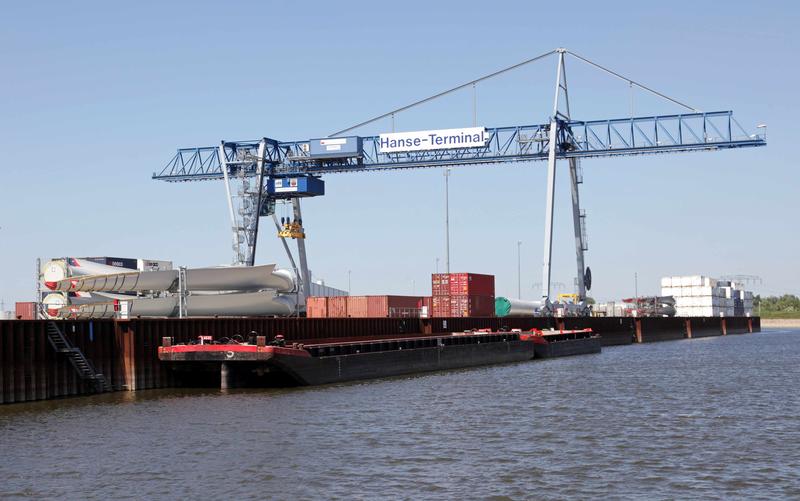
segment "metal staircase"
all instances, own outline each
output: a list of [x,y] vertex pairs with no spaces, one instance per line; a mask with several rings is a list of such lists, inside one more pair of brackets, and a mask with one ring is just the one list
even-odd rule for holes
[[97,372],[90,360],[86,358],[82,351],[78,348],[72,345],[55,322],[49,321],[47,324],[47,333],[48,339],[51,345],[56,352],[66,355],[81,380],[91,383],[97,393],[112,391],[113,389],[109,382],[103,374]]

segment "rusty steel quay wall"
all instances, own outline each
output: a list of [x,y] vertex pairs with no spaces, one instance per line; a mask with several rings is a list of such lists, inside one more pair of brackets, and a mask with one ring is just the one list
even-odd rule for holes
[[[246,337],[253,332],[271,338],[280,333],[290,342],[340,341],[368,336],[396,337],[443,333],[485,328],[554,329],[591,328],[602,336],[604,346],[761,331],[759,318],[638,318],[435,318],[429,319],[369,318],[314,319],[260,318],[245,318],[94,320],[57,321],[70,343],[82,350],[98,371],[107,377],[115,390],[137,390],[172,387],[176,384],[171,373],[157,358],[157,349],[163,337],[173,337],[176,343],[185,342],[200,335],[209,335],[215,338],[228,337],[238,334]],[[48,399],[93,393],[92,387],[79,379],[66,357],[55,352],[48,342],[46,331],[47,321],[35,320],[0,321],[0,404]]]

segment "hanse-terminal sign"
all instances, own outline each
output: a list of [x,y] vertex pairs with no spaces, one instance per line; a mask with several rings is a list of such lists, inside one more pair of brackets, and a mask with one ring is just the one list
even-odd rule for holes
[[462,148],[480,148],[485,147],[488,140],[485,127],[431,130],[380,134],[379,145],[379,153],[387,153]]

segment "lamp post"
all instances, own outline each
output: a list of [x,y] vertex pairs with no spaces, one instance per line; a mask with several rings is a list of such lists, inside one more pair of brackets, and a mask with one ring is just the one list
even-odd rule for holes
[[348,270],[348,295],[352,294],[351,293],[351,270]]
[[517,254],[518,268],[517,272],[518,278],[518,299],[521,299],[521,250],[520,252],[522,242],[517,240]]
[[446,273],[449,274],[450,272],[450,239],[449,216],[449,186],[450,168],[446,168],[444,171],[445,185],[445,197],[446,221],[445,219],[446,227]]

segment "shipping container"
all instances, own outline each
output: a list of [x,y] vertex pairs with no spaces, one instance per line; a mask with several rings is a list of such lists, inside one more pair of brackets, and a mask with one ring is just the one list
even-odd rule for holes
[[455,317],[489,317],[494,316],[495,308],[495,301],[493,296],[469,295],[454,295],[450,297],[450,316]]
[[423,298],[418,296],[368,296],[368,316],[372,318],[384,318],[419,317],[423,301]]
[[432,316],[437,318],[442,317],[450,317],[450,310],[451,300],[450,296],[437,295],[432,297],[431,303],[432,307]]
[[353,318],[365,318],[369,317],[368,300],[368,296],[349,296],[347,299],[347,309],[346,316]]
[[138,269],[138,264],[137,259],[133,258],[107,257],[88,257],[86,258],[82,258],[88,261],[109,266],[131,269],[135,270]]
[[449,285],[450,275],[444,273],[438,274],[432,274],[432,296],[446,296],[450,294]]
[[328,318],[346,318],[348,315],[348,296],[338,296],[334,297],[329,297],[327,303],[327,310]]
[[428,318],[433,317],[433,296],[422,297],[422,308],[420,314],[421,317]]
[[309,318],[328,318],[328,297],[309,297],[306,301],[306,316]]
[[495,293],[495,277],[492,275],[486,275],[470,273],[455,273],[450,275],[449,284],[449,291],[450,295],[481,296],[489,296],[494,297]]
[[15,318],[25,320],[32,320],[36,319],[36,307],[37,303],[33,302],[16,302],[15,311]]

